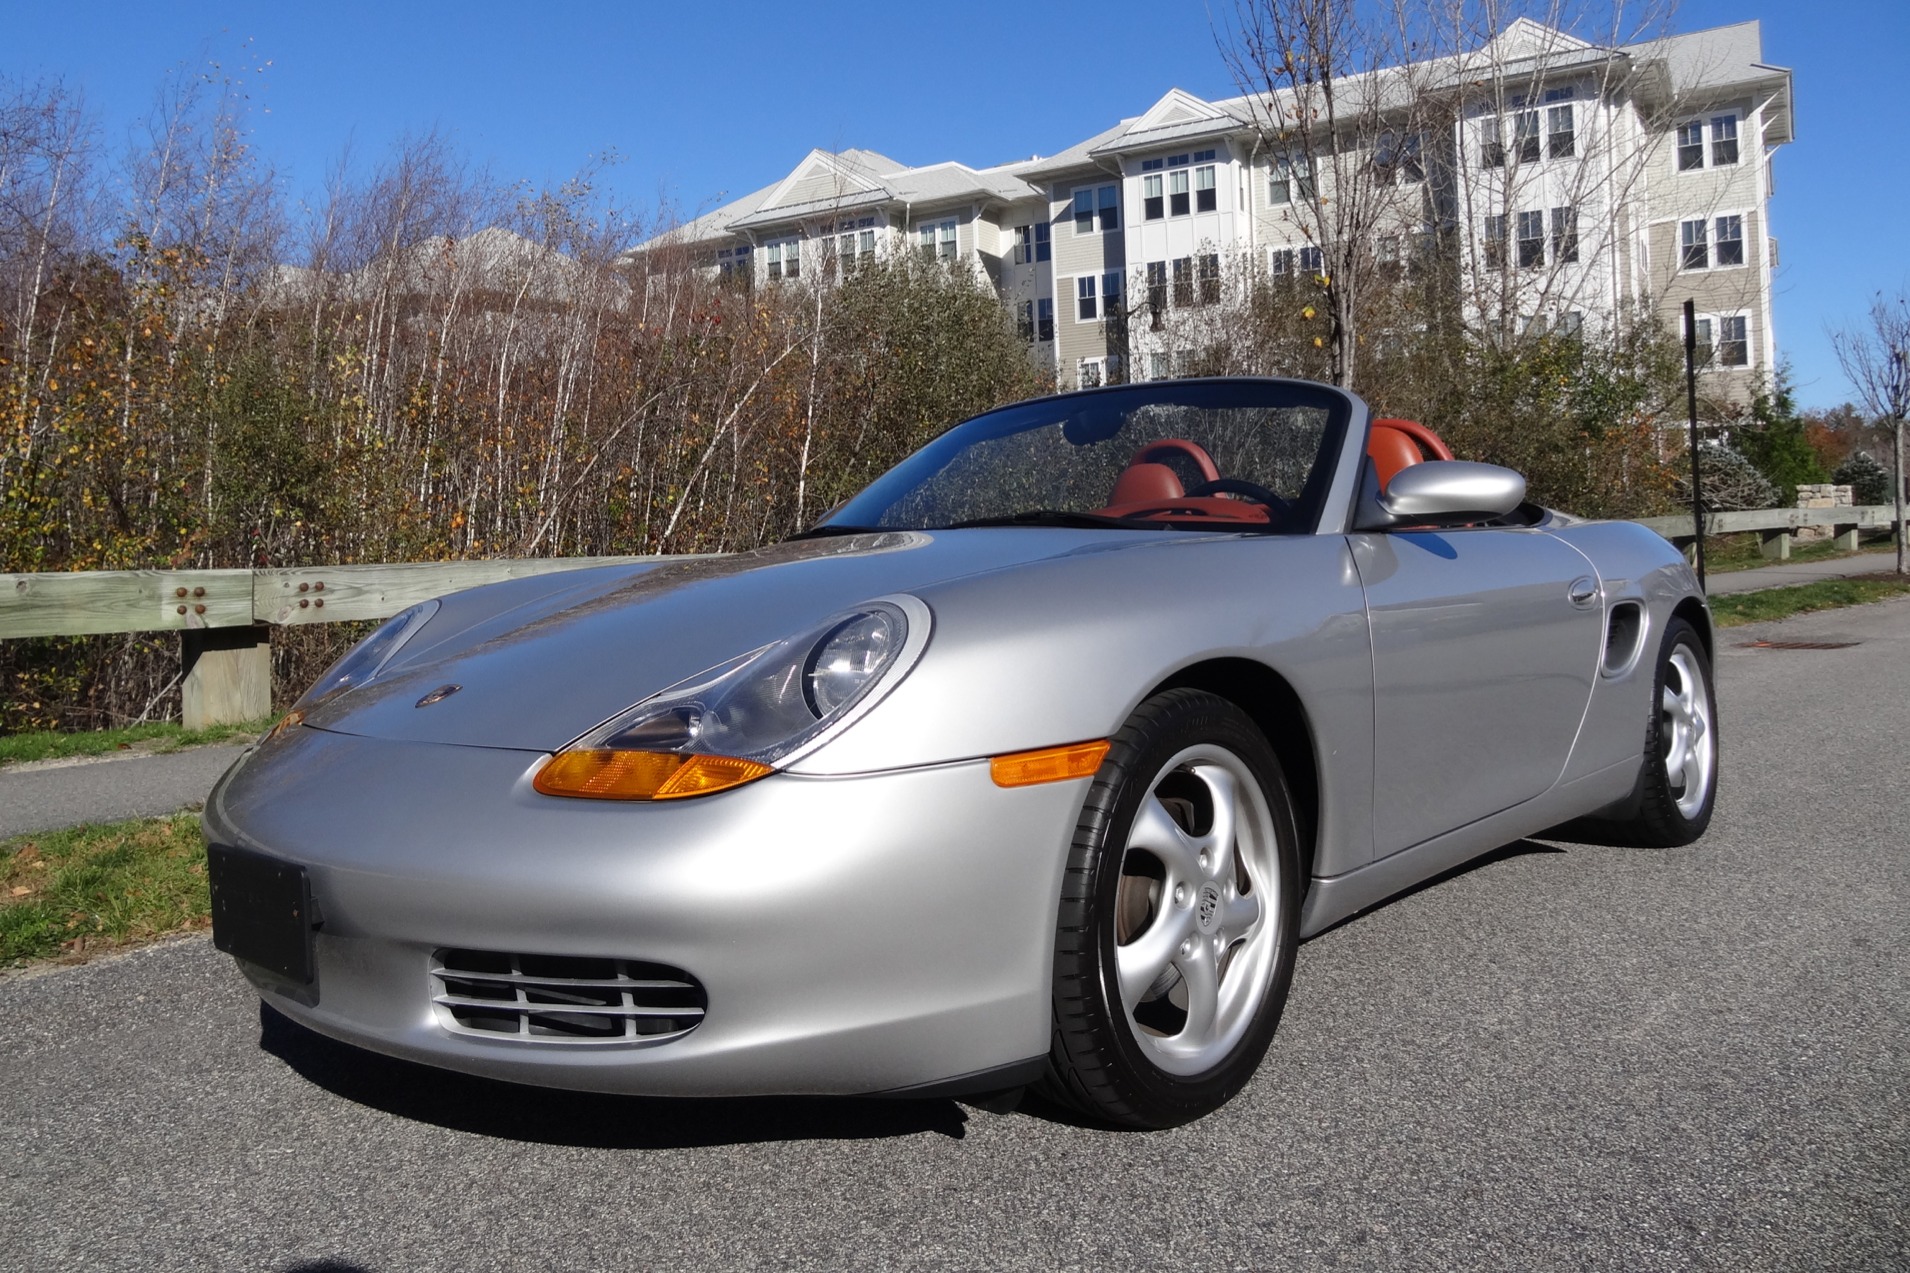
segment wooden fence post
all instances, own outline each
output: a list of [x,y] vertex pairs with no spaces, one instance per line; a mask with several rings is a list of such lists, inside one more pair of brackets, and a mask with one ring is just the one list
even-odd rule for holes
[[182,723],[187,730],[199,730],[213,725],[241,723],[263,719],[271,713],[271,666],[268,624],[182,630]]

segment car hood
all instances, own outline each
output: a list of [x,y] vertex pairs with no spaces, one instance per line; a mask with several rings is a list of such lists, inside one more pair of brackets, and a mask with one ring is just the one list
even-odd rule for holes
[[[655,566],[593,571],[577,582],[554,576],[550,589],[526,601],[522,581],[452,597],[375,681],[308,709],[308,726],[389,739],[553,751],[638,702],[720,663],[815,626],[836,613],[882,596],[1075,554],[1126,550],[1208,538],[1179,532],[1006,528],[938,532],[893,532],[791,542],[728,556],[684,559]],[[457,689],[426,705],[419,701],[448,685]]]

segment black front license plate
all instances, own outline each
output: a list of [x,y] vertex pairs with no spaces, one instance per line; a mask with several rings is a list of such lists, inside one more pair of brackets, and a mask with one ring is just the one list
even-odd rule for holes
[[310,883],[306,868],[250,851],[215,844],[208,846],[208,874],[215,947],[297,984],[310,985],[315,977],[313,952],[314,940]]

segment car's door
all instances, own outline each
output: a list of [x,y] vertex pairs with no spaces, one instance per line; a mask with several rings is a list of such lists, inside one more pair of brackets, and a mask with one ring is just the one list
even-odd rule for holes
[[1534,797],[1549,788],[1563,770],[1594,685],[1603,613],[1593,568],[1583,555],[1546,532],[1522,529],[1467,528],[1361,533],[1350,536],[1369,615],[1375,678],[1374,828],[1376,857],[1385,856]]

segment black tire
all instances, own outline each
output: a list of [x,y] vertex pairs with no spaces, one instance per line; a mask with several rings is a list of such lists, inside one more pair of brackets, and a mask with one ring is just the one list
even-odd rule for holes
[[[1686,619],[1672,619],[1662,640],[1655,677],[1652,709],[1648,720],[1641,803],[1635,825],[1639,842],[1650,847],[1675,847],[1692,843],[1704,833],[1712,816],[1716,795],[1719,751],[1715,692],[1709,656],[1696,629]],[[1709,753],[1698,781],[1702,789],[1693,792],[1690,781],[1675,781],[1666,765],[1681,722],[1664,704],[1668,690],[1677,697],[1693,699],[1700,710],[1701,735],[1690,744]],[[1686,776],[1696,778],[1691,765],[1685,766]]]
[[[1582,819],[1559,829],[1568,838],[1625,846],[1670,848],[1690,844],[1703,835],[1711,819],[1716,797],[1719,752],[1715,693],[1710,661],[1698,631],[1686,619],[1673,618],[1667,626],[1658,650],[1636,794],[1627,816]],[[1701,748],[1672,773],[1673,748],[1684,744]],[[1699,721],[1698,738],[1690,738],[1693,716]],[[1679,707],[1667,701],[1667,690]]]
[[[1112,1123],[1145,1128],[1169,1127],[1203,1116],[1231,1099],[1251,1077],[1270,1043],[1286,999],[1293,969],[1300,903],[1299,848],[1292,805],[1278,761],[1254,721],[1231,702],[1206,692],[1174,689],[1144,702],[1116,735],[1084,804],[1064,877],[1056,934],[1051,1053],[1042,1094]],[[1160,952],[1172,950],[1132,1007],[1123,1000],[1122,970],[1135,986]],[[1140,842],[1165,843],[1162,816],[1174,822],[1173,846],[1158,855]],[[1224,827],[1215,812],[1224,801],[1231,813]]]

